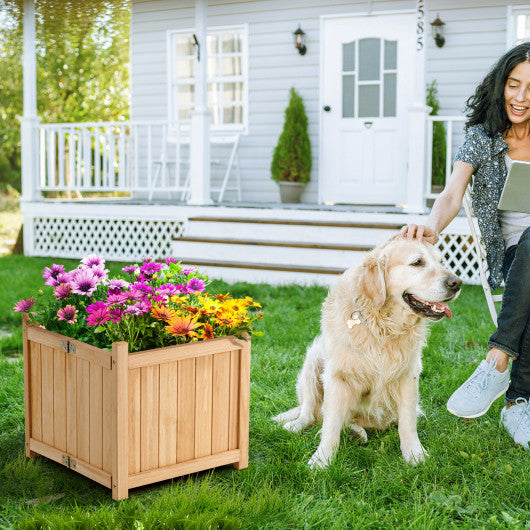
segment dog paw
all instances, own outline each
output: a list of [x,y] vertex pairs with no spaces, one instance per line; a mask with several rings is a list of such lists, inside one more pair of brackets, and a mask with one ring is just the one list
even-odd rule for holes
[[406,447],[402,447],[402,455],[406,462],[414,466],[423,463],[429,456],[428,452],[424,449],[422,445],[418,442],[419,443]]
[[333,455],[333,451],[326,451],[319,447],[315,453],[313,454],[308,463],[309,467],[313,470],[324,469],[328,466],[331,460]]
[[350,424],[350,434],[351,438],[354,438],[358,439],[363,443],[367,443],[368,439],[368,437],[365,429],[358,425],[354,424]]

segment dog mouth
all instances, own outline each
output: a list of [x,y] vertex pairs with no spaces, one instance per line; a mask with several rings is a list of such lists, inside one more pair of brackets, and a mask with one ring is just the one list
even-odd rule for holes
[[431,302],[423,300],[407,292],[403,294],[403,298],[405,301],[414,312],[432,320],[441,320],[445,315],[448,319],[452,317],[452,313],[447,303],[453,298],[450,298],[446,301]]

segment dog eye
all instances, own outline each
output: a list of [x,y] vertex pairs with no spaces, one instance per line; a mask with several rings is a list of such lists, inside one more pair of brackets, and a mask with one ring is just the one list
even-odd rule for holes
[[411,263],[410,265],[416,267],[423,266],[424,264],[424,260],[422,258],[418,258],[418,259]]

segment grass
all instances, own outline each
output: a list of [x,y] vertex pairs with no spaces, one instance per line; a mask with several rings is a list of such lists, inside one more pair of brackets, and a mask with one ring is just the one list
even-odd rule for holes
[[[0,339],[0,528],[266,528],[500,528],[530,528],[530,499],[528,454],[513,444],[506,432],[498,427],[501,399],[480,419],[464,421],[449,414],[444,407],[448,397],[484,356],[486,342],[493,329],[480,288],[467,286],[452,307],[454,318],[434,325],[424,355],[424,369],[420,383],[424,416],[419,421],[419,437],[431,455],[426,464],[412,468],[401,459],[397,429],[371,433],[365,446],[344,436],[337,457],[326,471],[312,472],[305,465],[318,444],[318,425],[299,435],[288,433],[271,422],[270,417],[296,404],[294,385],[306,348],[318,331],[320,306],[327,290],[319,287],[280,286],[214,283],[217,290],[252,296],[264,306],[264,319],[258,324],[265,335],[253,338],[251,376],[250,455],[249,469],[237,471],[227,467],[132,490],[129,500],[112,502],[110,491],[45,458],[27,459],[24,453],[23,375],[20,357],[20,317],[10,312],[15,300],[34,294],[41,284],[40,271],[51,260],[13,256],[0,257],[0,326],[8,336]],[[35,498],[41,502],[27,504]]]

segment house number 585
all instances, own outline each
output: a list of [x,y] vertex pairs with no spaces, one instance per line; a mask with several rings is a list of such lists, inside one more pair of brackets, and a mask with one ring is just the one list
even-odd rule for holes
[[417,26],[416,30],[417,38],[417,50],[419,51],[423,49],[424,45],[424,0],[417,0]]

